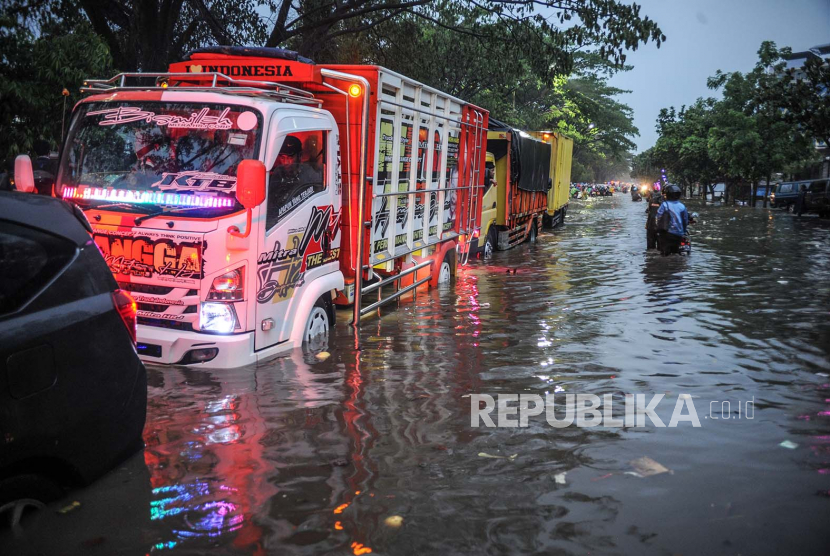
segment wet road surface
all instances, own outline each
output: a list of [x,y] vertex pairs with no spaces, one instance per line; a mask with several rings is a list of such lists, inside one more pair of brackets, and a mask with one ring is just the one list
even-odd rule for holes
[[[830,545],[830,222],[759,210],[687,204],[700,213],[690,258],[644,254],[644,205],[619,195],[572,204],[565,227],[485,262],[475,261],[457,277],[456,289],[431,290],[362,326],[358,352],[343,311],[326,360],[296,352],[258,367],[224,371],[151,367],[146,449],[91,486],[75,492],[40,515],[24,539],[0,538],[1,554],[367,554],[745,554],[829,554]],[[472,428],[469,394],[611,394],[619,415],[627,393],[665,394],[656,412],[667,424],[676,401],[690,395],[702,427],[680,422],[677,428],[552,428],[541,415],[522,428]],[[646,455],[672,472],[638,478],[630,462]],[[81,506],[65,515],[55,512],[76,499]],[[751,416],[744,402],[755,400]]]

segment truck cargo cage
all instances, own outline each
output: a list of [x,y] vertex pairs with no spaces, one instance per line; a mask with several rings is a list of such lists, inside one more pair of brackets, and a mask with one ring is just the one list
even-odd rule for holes
[[314,97],[312,93],[280,83],[234,78],[218,72],[193,73],[185,72],[143,73],[121,73],[109,79],[94,79],[85,81],[80,92],[94,94],[133,91],[167,91],[180,90],[188,92],[208,92],[249,96],[260,96],[291,103],[321,106],[322,102]]
[[[405,257],[408,262],[420,252],[454,239],[458,241],[459,262],[463,265],[468,261],[471,241],[477,228],[478,196],[485,186],[479,182],[486,134],[486,113],[462,101],[384,69],[379,75],[375,136],[381,149],[374,162],[374,177],[366,183],[372,217],[363,221],[363,226],[369,229],[368,264],[363,264],[355,285],[353,323],[420,286],[432,280],[438,260],[422,262],[405,269],[386,269],[391,275],[383,274],[378,282],[363,287],[363,272],[370,281],[375,275],[374,268]],[[411,284],[401,288],[402,279],[428,265],[432,267],[427,278],[413,278]],[[448,155],[453,137],[456,143],[454,175],[449,174]],[[451,221],[445,213],[445,203],[452,194],[456,215]],[[378,299],[363,307],[363,294],[376,292]],[[394,286],[394,291],[385,297],[380,291],[386,286]],[[433,202],[436,222],[430,227]],[[419,208],[421,217],[415,218]],[[452,228],[443,228],[451,222]]]

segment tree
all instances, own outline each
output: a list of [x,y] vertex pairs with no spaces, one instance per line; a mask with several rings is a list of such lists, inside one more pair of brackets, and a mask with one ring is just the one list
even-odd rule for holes
[[[721,164],[725,175],[740,180],[747,177],[751,184],[751,204],[756,204],[758,182],[764,176],[769,184],[772,173],[790,163],[807,160],[813,156],[809,138],[804,132],[806,128],[780,108],[790,102],[788,98],[791,88],[782,86],[788,79],[780,53],[773,42],[765,41],[758,50],[759,60],[753,70],[745,74],[736,73],[726,74],[719,72],[707,82],[711,88],[723,88],[724,99],[715,107],[715,125],[710,132],[710,145],[713,149],[711,156]],[[764,203],[765,207],[770,188],[767,187]],[[779,95],[772,95],[771,91],[777,91]]]
[[[111,60],[106,46],[83,19],[73,17],[65,4],[55,4],[49,9],[27,12],[29,5],[21,2],[12,4],[0,18],[0,123],[0,160],[13,158],[16,154],[32,152],[33,142],[37,139],[46,139],[54,149],[59,147],[64,105],[69,110],[80,98],[79,89],[84,79],[92,75],[108,75],[111,71]],[[62,92],[65,88],[69,96],[65,99]]]
[[652,147],[634,156],[632,162],[630,176],[636,180],[640,180],[652,183],[660,179],[661,175],[661,168],[654,158],[654,148]]
[[[96,31],[108,43],[117,67],[127,70],[160,71],[171,61],[179,59],[185,50],[204,44],[246,44],[293,47],[301,54],[321,62],[332,62],[332,51],[343,37],[364,32],[384,22],[407,16],[424,20],[457,33],[500,45],[512,51],[531,44],[547,58],[549,64],[568,70],[570,48],[591,44],[607,59],[619,64],[625,60],[624,52],[650,40],[661,43],[665,38],[655,22],[640,15],[640,6],[617,0],[405,0],[374,2],[367,0],[267,0],[260,2],[252,0],[211,1],[207,0],[77,0]],[[549,23],[552,14],[562,27]],[[521,42],[532,36],[531,43]],[[553,13],[543,14],[542,9]]]
[[811,159],[813,155],[805,129],[817,130],[818,122],[812,121],[811,128],[801,123],[795,112],[783,107],[791,105],[788,97],[793,90],[780,53],[773,42],[763,42],[758,52],[759,60],[750,72],[717,73],[707,81],[709,88],[722,91],[722,100],[700,99],[690,107],[662,109],[657,122],[659,137],[648,158],[651,162],[668,170],[671,179],[687,186],[693,183],[710,184],[719,178],[726,181],[725,195],[727,199],[736,185],[748,182],[751,186],[751,203],[756,203],[758,184],[763,177],[770,184],[772,174],[792,164]]
[[819,139],[830,147],[830,57],[826,58],[815,56],[807,59],[802,68],[792,68],[786,71],[785,78],[767,85],[765,92],[770,103],[784,109],[788,120],[797,124],[807,136]]
[[678,183],[685,189],[697,183],[703,186],[711,186],[720,173],[717,164],[711,159],[708,146],[708,132],[713,124],[713,113],[714,99],[698,99],[691,107],[682,106],[678,112],[672,107],[660,111],[657,122],[658,140],[653,148],[651,155],[653,164],[662,169],[666,169],[670,180]]

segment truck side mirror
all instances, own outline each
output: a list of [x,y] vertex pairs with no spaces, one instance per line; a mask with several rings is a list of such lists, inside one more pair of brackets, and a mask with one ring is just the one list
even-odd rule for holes
[[242,234],[236,226],[228,227],[228,233],[236,237],[245,238],[250,236],[252,220],[252,209],[264,203],[266,195],[266,169],[263,163],[257,160],[243,160],[237,170],[237,180],[236,197],[239,202],[247,210],[246,231]]
[[32,163],[30,157],[27,155],[18,155],[15,160],[14,169],[15,190],[26,193],[30,193],[35,191],[35,186]]

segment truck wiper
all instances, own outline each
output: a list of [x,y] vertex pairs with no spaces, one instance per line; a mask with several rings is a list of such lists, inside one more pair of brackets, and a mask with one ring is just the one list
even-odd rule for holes
[[145,215],[140,216],[134,219],[134,225],[139,226],[143,222],[148,219],[156,217],[169,211],[165,209],[159,209],[149,213]]
[[139,225],[146,220],[163,214],[179,212],[184,212],[194,210],[198,210],[206,207],[173,207],[175,208],[164,209],[160,209],[139,217],[134,220],[134,225],[138,226]]
[[132,210],[138,210],[138,208],[128,203],[114,203],[112,204],[103,205],[97,206],[93,206],[87,207],[83,209],[84,211],[91,210],[97,210],[116,207],[125,208]]

